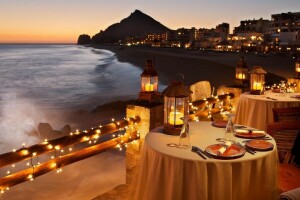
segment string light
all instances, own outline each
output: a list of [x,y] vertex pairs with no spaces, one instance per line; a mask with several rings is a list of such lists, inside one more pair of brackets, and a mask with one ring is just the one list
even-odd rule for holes
[[[118,129],[119,132],[126,130],[130,130],[130,136],[126,131],[125,133],[117,134],[118,135],[120,144],[116,145],[116,149],[117,147],[122,152],[123,148],[127,148],[129,143],[135,142],[135,140],[129,142],[129,141],[125,142],[123,137],[130,138],[131,140],[131,129],[136,129],[135,125],[139,124],[136,122],[132,122],[133,126],[129,126],[120,127],[121,123],[119,121],[117,122],[116,123],[114,118],[112,118],[112,120],[116,125]],[[20,155],[31,155],[31,162],[27,162],[26,165],[30,167],[30,163],[32,167],[32,173],[27,176],[27,180],[33,181],[34,179],[34,171],[36,166],[41,164],[38,161],[38,153],[36,152],[31,152],[28,150],[32,148],[30,148],[26,149],[26,145],[24,142],[21,149],[20,147]],[[89,131],[85,130],[81,132],[90,134],[95,133],[89,137],[87,136],[82,137],[85,141],[89,141],[89,144],[96,143],[100,137],[101,131],[99,128],[103,128],[100,124],[98,129],[98,127],[92,128]],[[56,152],[58,149],[62,153],[64,153],[64,149],[59,145],[53,145],[47,140],[49,139],[44,139],[44,141],[40,144],[44,144],[47,149],[49,150],[54,149],[55,156],[51,156],[51,160],[56,158]],[[62,172],[62,168],[57,168],[57,166],[56,162],[54,162],[50,165],[52,168],[56,168],[57,173],[61,173]],[[7,188],[3,188],[2,187],[1,192],[2,194],[5,190],[9,190],[8,186]],[[9,170],[8,169],[7,174],[11,174],[13,170]],[[80,134],[80,131],[77,129],[75,133],[76,134]],[[69,147],[68,150],[71,151],[73,150],[72,147]],[[44,153],[39,149],[36,150],[40,153]],[[13,148],[12,152],[17,152],[17,150]],[[11,167],[14,168],[16,164],[12,164]],[[112,134],[113,137],[116,137],[116,134]],[[72,132],[68,133],[72,136],[73,134]],[[134,120],[137,116],[133,116]],[[34,159],[36,159],[36,163],[32,162],[35,161]],[[91,132],[92,129],[95,132]],[[63,156],[59,156],[60,159]],[[131,119],[128,118],[129,122]],[[137,135],[139,138],[139,133]]]

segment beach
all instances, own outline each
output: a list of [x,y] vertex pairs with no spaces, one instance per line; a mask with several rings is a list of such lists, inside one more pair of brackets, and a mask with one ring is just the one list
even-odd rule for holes
[[[155,59],[155,67],[159,75],[159,81],[166,85],[168,85],[170,81],[176,79],[177,74],[184,74],[184,84],[189,85],[199,81],[206,80],[210,82],[212,87],[218,88],[223,85],[233,85],[235,76],[235,68],[238,62],[240,54],[239,52],[220,52],[212,51],[190,50],[175,48],[163,48],[141,47],[134,47],[105,45],[93,45],[94,48],[106,49],[115,53],[120,62],[129,62],[143,69],[147,59]],[[268,73],[266,78],[272,81],[278,82],[284,78],[286,79],[294,76],[295,61],[290,54],[267,54],[265,55],[257,54],[253,53],[244,53],[246,62],[249,69],[255,66],[262,66]]]

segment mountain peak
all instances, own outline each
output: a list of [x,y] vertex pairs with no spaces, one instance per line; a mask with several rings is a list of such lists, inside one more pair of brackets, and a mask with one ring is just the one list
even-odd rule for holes
[[116,41],[124,39],[127,37],[137,36],[145,36],[145,34],[150,33],[159,33],[164,32],[170,30],[170,29],[163,25],[162,24],[146,14],[137,9],[132,13],[131,12],[130,16],[121,20],[120,23],[116,23],[110,26],[104,31],[100,32],[93,37],[93,41],[95,42],[108,41]]
[[141,14],[146,15],[144,13],[137,9],[131,14]]

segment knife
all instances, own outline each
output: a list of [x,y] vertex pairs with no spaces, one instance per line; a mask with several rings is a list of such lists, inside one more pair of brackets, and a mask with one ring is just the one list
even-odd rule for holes
[[242,143],[244,143],[248,142],[252,140],[273,140],[270,138],[258,138],[256,139],[250,139],[242,141]]
[[201,157],[206,160],[206,157],[200,152],[202,151],[198,150],[200,149],[194,146],[193,145],[191,151],[196,153]]
[[209,158],[213,158],[212,157],[208,152],[202,150],[201,148],[194,146],[194,148],[196,148],[198,150],[204,155]]
[[255,155],[256,152],[252,150],[251,150],[248,148],[244,146],[238,142],[235,144],[237,144],[242,148],[244,149],[249,153],[253,155]]

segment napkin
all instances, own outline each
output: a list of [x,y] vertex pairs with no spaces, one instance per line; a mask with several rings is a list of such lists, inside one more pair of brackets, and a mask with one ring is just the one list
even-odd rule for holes
[[265,131],[257,130],[242,129],[237,129],[236,132],[240,134],[248,134],[246,135],[251,134],[265,134]]
[[296,189],[291,190],[283,193],[279,195],[280,196],[276,199],[278,200],[300,200],[300,188],[296,188]]
[[233,144],[229,141],[227,141],[224,146],[221,147],[218,151],[218,155],[222,155],[227,151],[225,150],[229,149],[229,147]]

